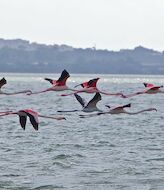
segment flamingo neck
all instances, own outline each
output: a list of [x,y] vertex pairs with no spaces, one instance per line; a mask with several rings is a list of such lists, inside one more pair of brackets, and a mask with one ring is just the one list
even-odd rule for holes
[[52,90],[52,88],[48,88],[48,89],[41,91],[35,92],[31,92],[27,93],[27,95],[38,94],[50,91]]
[[110,93],[102,91],[99,90],[99,93],[106,95],[111,95],[124,97],[126,96],[121,93]]

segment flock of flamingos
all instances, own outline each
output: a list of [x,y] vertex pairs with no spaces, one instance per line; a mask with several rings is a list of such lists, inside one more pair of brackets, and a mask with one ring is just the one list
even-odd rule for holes
[[[102,91],[97,88],[97,83],[100,78],[95,78],[77,85],[73,88],[69,88],[66,84],[67,79],[70,77],[69,73],[65,70],[63,70],[58,80],[50,79],[49,78],[45,78],[45,80],[51,83],[52,87],[49,88],[38,92],[33,92],[30,90],[21,91],[17,92],[10,93],[4,92],[3,93],[2,88],[7,82],[5,78],[0,79],[0,94],[7,95],[12,95],[24,93],[28,95],[30,95],[44,93],[51,91],[64,91],[68,90],[73,92],[66,94],[62,94],[59,96],[65,96],[74,95],[77,100],[81,105],[82,106],[82,110],[74,110],[62,111],[58,111],[59,113],[64,112],[74,112],[78,111],[89,112],[95,112],[96,110],[96,113],[84,115],[79,115],[81,118],[92,117],[101,115],[106,114],[120,114],[122,113],[132,115],[137,114],[148,111],[158,111],[154,108],[150,108],[138,111],[139,112],[129,112],[125,109],[131,107],[131,104],[124,105],[115,107],[110,107],[109,105],[105,105],[110,109],[108,111],[104,111],[100,110],[97,106],[97,104],[101,99],[101,94],[112,96],[119,96],[123,98],[127,98],[138,95],[145,94],[149,94],[164,93],[161,89],[164,86],[156,86],[152,84],[148,83],[144,83],[145,88],[141,91],[126,95],[118,92],[119,93],[110,93]],[[61,120],[65,119],[65,117],[53,117],[49,116],[41,115],[34,111],[30,109],[23,109],[25,110],[13,111],[8,111],[0,112],[0,116],[14,115],[18,115],[19,116],[19,120],[21,127],[25,130],[27,118],[28,117],[31,123],[35,130],[38,130],[39,120],[38,122],[38,117],[48,118],[52,119]],[[80,93],[95,93],[94,97],[87,103],[84,100],[81,96],[77,95]],[[81,89],[79,91],[75,88],[81,85]]]

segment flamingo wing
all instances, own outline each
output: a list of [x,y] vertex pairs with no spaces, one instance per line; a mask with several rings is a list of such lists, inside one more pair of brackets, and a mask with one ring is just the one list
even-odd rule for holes
[[86,106],[86,108],[91,107],[95,107],[97,103],[101,100],[101,97],[100,93],[96,93],[94,97],[90,100]]
[[131,107],[131,104],[127,104],[125,105],[121,106],[123,105],[112,107],[108,105],[104,105],[107,107],[112,110],[117,110],[122,109],[127,107]]
[[85,101],[82,97],[81,99],[81,95],[80,97],[76,92],[74,95],[75,96],[77,100],[82,106],[83,108],[85,105]]
[[155,86],[154,85],[150,83],[143,83],[146,88],[150,88]]
[[65,85],[66,81],[70,76],[68,72],[65,70],[63,70],[60,77],[59,78],[56,82],[60,83],[64,83],[62,84]]
[[76,87],[81,85],[84,89],[86,87],[87,88],[92,87],[96,87],[97,81],[100,79],[98,78],[94,78],[96,79],[92,79],[86,82],[84,82],[75,86]]
[[44,78],[44,80],[46,80],[52,84],[54,84],[54,82],[55,80],[48,78]]
[[30,121],[32,125],[35,130],[38,130],[38,123],[34,116],[28,113],[27,114],[29,117]]
[[123,104],[122,108],[131,107],[131,103],[128,104],[124,105]]
[[88,81],[88,87],[96,87],[97,82],[99,79],[100,78],[96,78],[94,79],[90,79],[92,80]]
[[38,113],[30,109],[27,109],[23,111],[27,114],[27,115],[29,118],[32,125],[35,130],[38,130],[38,123],[39,125],[38,117]]
[[82,86],[83,88],[88,86],[88,82],[84,82],[80,84],[76,84],[78,85],[74,86],[75,88],[79,86]]
[[4,78],[3,77],[0,81],[0,88],[7,83],[6,79]]
[[154,86],[148,89],[149,90],[157,90],[162,87],[160,86]]
[[19,120],[21,127],[25,130],[26,123],[27,119],[27,116],[20,116],[19,114]]

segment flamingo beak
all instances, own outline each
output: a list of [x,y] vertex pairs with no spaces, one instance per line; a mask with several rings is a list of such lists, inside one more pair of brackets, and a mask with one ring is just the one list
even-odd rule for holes
[[106,105],[104,105],[110,109],[111,107],[112,106]]

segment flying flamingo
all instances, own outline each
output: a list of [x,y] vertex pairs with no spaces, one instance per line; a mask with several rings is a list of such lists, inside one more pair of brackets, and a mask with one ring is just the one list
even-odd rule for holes
[[78,110],[62,111],[57,111],[60,112],[74,112],[78,111],[89,112],[100,111],[98,112],[102,111],[96,107],[98,106],[96,106],[99,101],[101,100],[101,96],[100,93],[96,93],[94,97],[87,103],[86,103],[84,99],[79,96],[79,95],[75,93],[74,95],[77,100],[81,105],[83,109],[82,110]]
[[67,96],[72,95],[76,93],[76,94],[79,93],[85,92],[86,93],[100,93],[106,95],[112,95],[124,97],[125,96],[121,93],[110,93],[104,92],[99,90],[96,85],[97,85],[97,83],[100,78],[96,78],[92,79],[86,82],[84,82],[75,86],[75,87],[80,86],[82,86],[83,89],[75,91],[75,92],[67,94],[61,94],[61,96]]
[[96,114],[84,115],[78,115],[82,118],[84,118],[91,117],[100,115],[109,114],[120,114],[122,113],[132,115],[138,114],[143,112],[152,111],[157,111],[157,109],[155,108],[150,108],[142,110],[135,112],[129,112],[124,109],[124,108],[128,108],[131,107],[131,104],[126,104],[126,105],[114,107],[113,108],[107,105],[105,106],[109,108],[109,111],[105,112],[100,112]]
[[27,93],[27,95],[36,94],[38,94],[50,91],[59,91],[68,90],[72,90],[73,92],[73,89],[69,88],[66,84],[67,79],[71,76],[69,74],[66,70],[63,70],[61,74],[61,75],[58,80],[50,79],[51,78],[46,78],[44,79],[52,84],[52,87],[42,91],[36,92]]
[[1,88],[6,84],[7,84],[7,82],[5,78],[2,78],[0,81],[0,94],[7,95],[14,95],[24,93],[29,93],[32,91],[28,90],[21,91],[9,93],[5,92],[3,92]]
[[156,86],[150,83],[143,83],[146,89],[145,90],[134,93],[127,95],[125,95],[125,98],[127,98],[142,94],[153,94],[160,93],[164,93],[164,91],[161,91],[161,88],[164,86]]
[[35,130],[38,130],[39,120],[38,122],[38,117],[48,118],[52,119],[61,120],[65,119],[65,117],[55,117],[40,115],[36,112],[31,109],[23,109],[25,110],[20,110],[16,112],[12,111],[0,112],[0,118],[1,116],[12,115],[17,115],[19,116],[19,120],[21,127],[25,130],[26,125],[27,117],[28,116],[32,125]]

